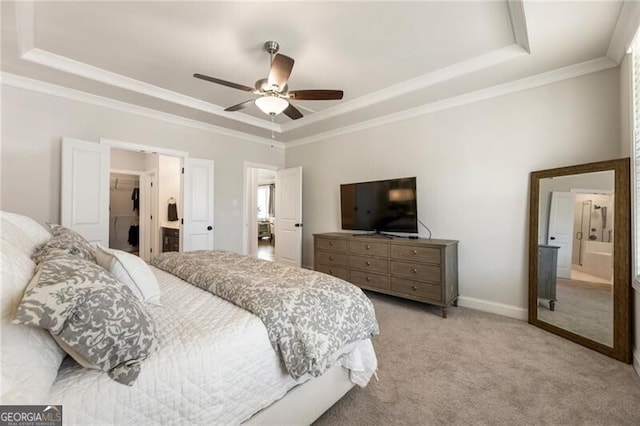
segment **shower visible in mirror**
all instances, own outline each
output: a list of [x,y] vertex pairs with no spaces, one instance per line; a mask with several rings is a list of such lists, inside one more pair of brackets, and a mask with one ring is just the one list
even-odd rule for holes
[[[613,214],[614,200],[614,171],[593,172],[593,173],[540,179],[540,198],[539,269],[540,273],[538,291],[539,298],[538,311],[539,319],[608,346],[613,346],[613,221],[608,219]],[[553,264],[555,264],[555,289],[553,285]]]
[[630,285],[631,279],[630,256],[630,196],[629,159],[619,159],[532,172],[530,189],[529,276],[529,323],[625,362],[631,362],[630,327]]

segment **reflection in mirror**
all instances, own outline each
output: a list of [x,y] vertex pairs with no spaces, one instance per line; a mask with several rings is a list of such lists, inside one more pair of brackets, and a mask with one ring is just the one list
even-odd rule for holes
[[543,178],[539,181],[538,271],[537,284],[538,301],[537,316],[540,320],[613,348],[613,279],[614,193],[615,171],[609,170],[598,172]]
[[630,316],[631,261],[630,256],[631,239],[630,212],[630,159],[625,158],[531,172],[530,189],[529,238],[529,323],[626,363],[631,363]]

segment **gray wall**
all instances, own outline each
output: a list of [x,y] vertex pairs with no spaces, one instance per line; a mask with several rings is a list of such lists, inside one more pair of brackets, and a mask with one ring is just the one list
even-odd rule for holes
[[242,252],[242,246],[244,189],[243,189],[244,161],[280,166],[284,166],[284,149],[247,141],[202,130],[102,107],[7,86],[2,86],[2,107],[1,188],[0,205],[1,209],[31,216],[40,222],[59,222],[60,206],[60,149],[62,136],[97,142],[101,137],[141,144],[186,151],[193,157],[215,160],[215,247]]
[[530,171],[620,157],[620,127],[619,70],[613,69],[398,122],[286,149],[286,166],[303,166],[304,265],[313,265],[312,233],[341,230],[339,185],[343,183],[411,176],[417,176],[419,218],[433,230],[433,237],[459,240],[459,265],[460,291],[468,305],[484,303],[483,308],[522,317],[526,314],[527,294],[529,175]]

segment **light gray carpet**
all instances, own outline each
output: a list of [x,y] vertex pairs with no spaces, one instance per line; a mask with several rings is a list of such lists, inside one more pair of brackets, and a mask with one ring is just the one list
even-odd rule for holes
[[556,289],[557,302],[554,311],[550,311],[548,302],[540,300],[538,310],[538,318],[544,321],[609,346],[613,346],[613,296],[612,285],[558,278]]
[[318,426],[331,425],[622,425],[640,425],[640,379],[631,366],[609,358],[530,325],[525,322],[459,307],[449,309],[449,318],[441,319],[439,308],[368,292],[374,303],[382,334],[373,340],[379,360],[378,382],[374,378],[366,388],[355,388],[314,423]]

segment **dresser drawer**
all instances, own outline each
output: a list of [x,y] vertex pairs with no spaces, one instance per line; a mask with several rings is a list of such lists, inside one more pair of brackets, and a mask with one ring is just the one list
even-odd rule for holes
[[387,274],[389,270],[388,259],[371,257],[357,256],[351,255],[349,258],[349,266],[352,268],[379,273]]
[[389,244],[385,242],[386,243],[382,243],[359,241],[349,241],[349,254],[372,256],[389,257]]
[[349,270],[349,281],[356,285],[360,286],[376,288],[384,289],[388,290],[390,288],[389,281],[389,277],[386,275],[382,275],[373,273],[361,272],[363,271]]
[[344,280],[348,280],[349,276],[348,269],[344,268],[345,267],[333,266],[323,265],[317,264],[315,270]]
[[328,265],[332,265],[347,266],[348,262],[348,258],[346,254],[341,253],[337,253],[318,251],[316,253],[316,260],[315,258],[316,263],[320,263]]
[[439,248],[405,245],[391,245],[391,258],[401,260],[408,260],[436,264],[441,264],[441,251]]
[[345,252],[347,251],[347,240],[335,238],[336,239],[330,238],[320,238],[316,237],[315,242],[315,249],[325,250]]
[[396,261],[390,260],[391,274],[395,276],[408,278],[421,281],[428,281],[436,283],[441,283],[442,277],[441,267],[432,265],[416,263]]
[[442,296],[442,286],[439,284],[432,284],[394,277],[391,277],[391,290],[401,293],[417,297],[429,299],[434,301],[441,302]]

